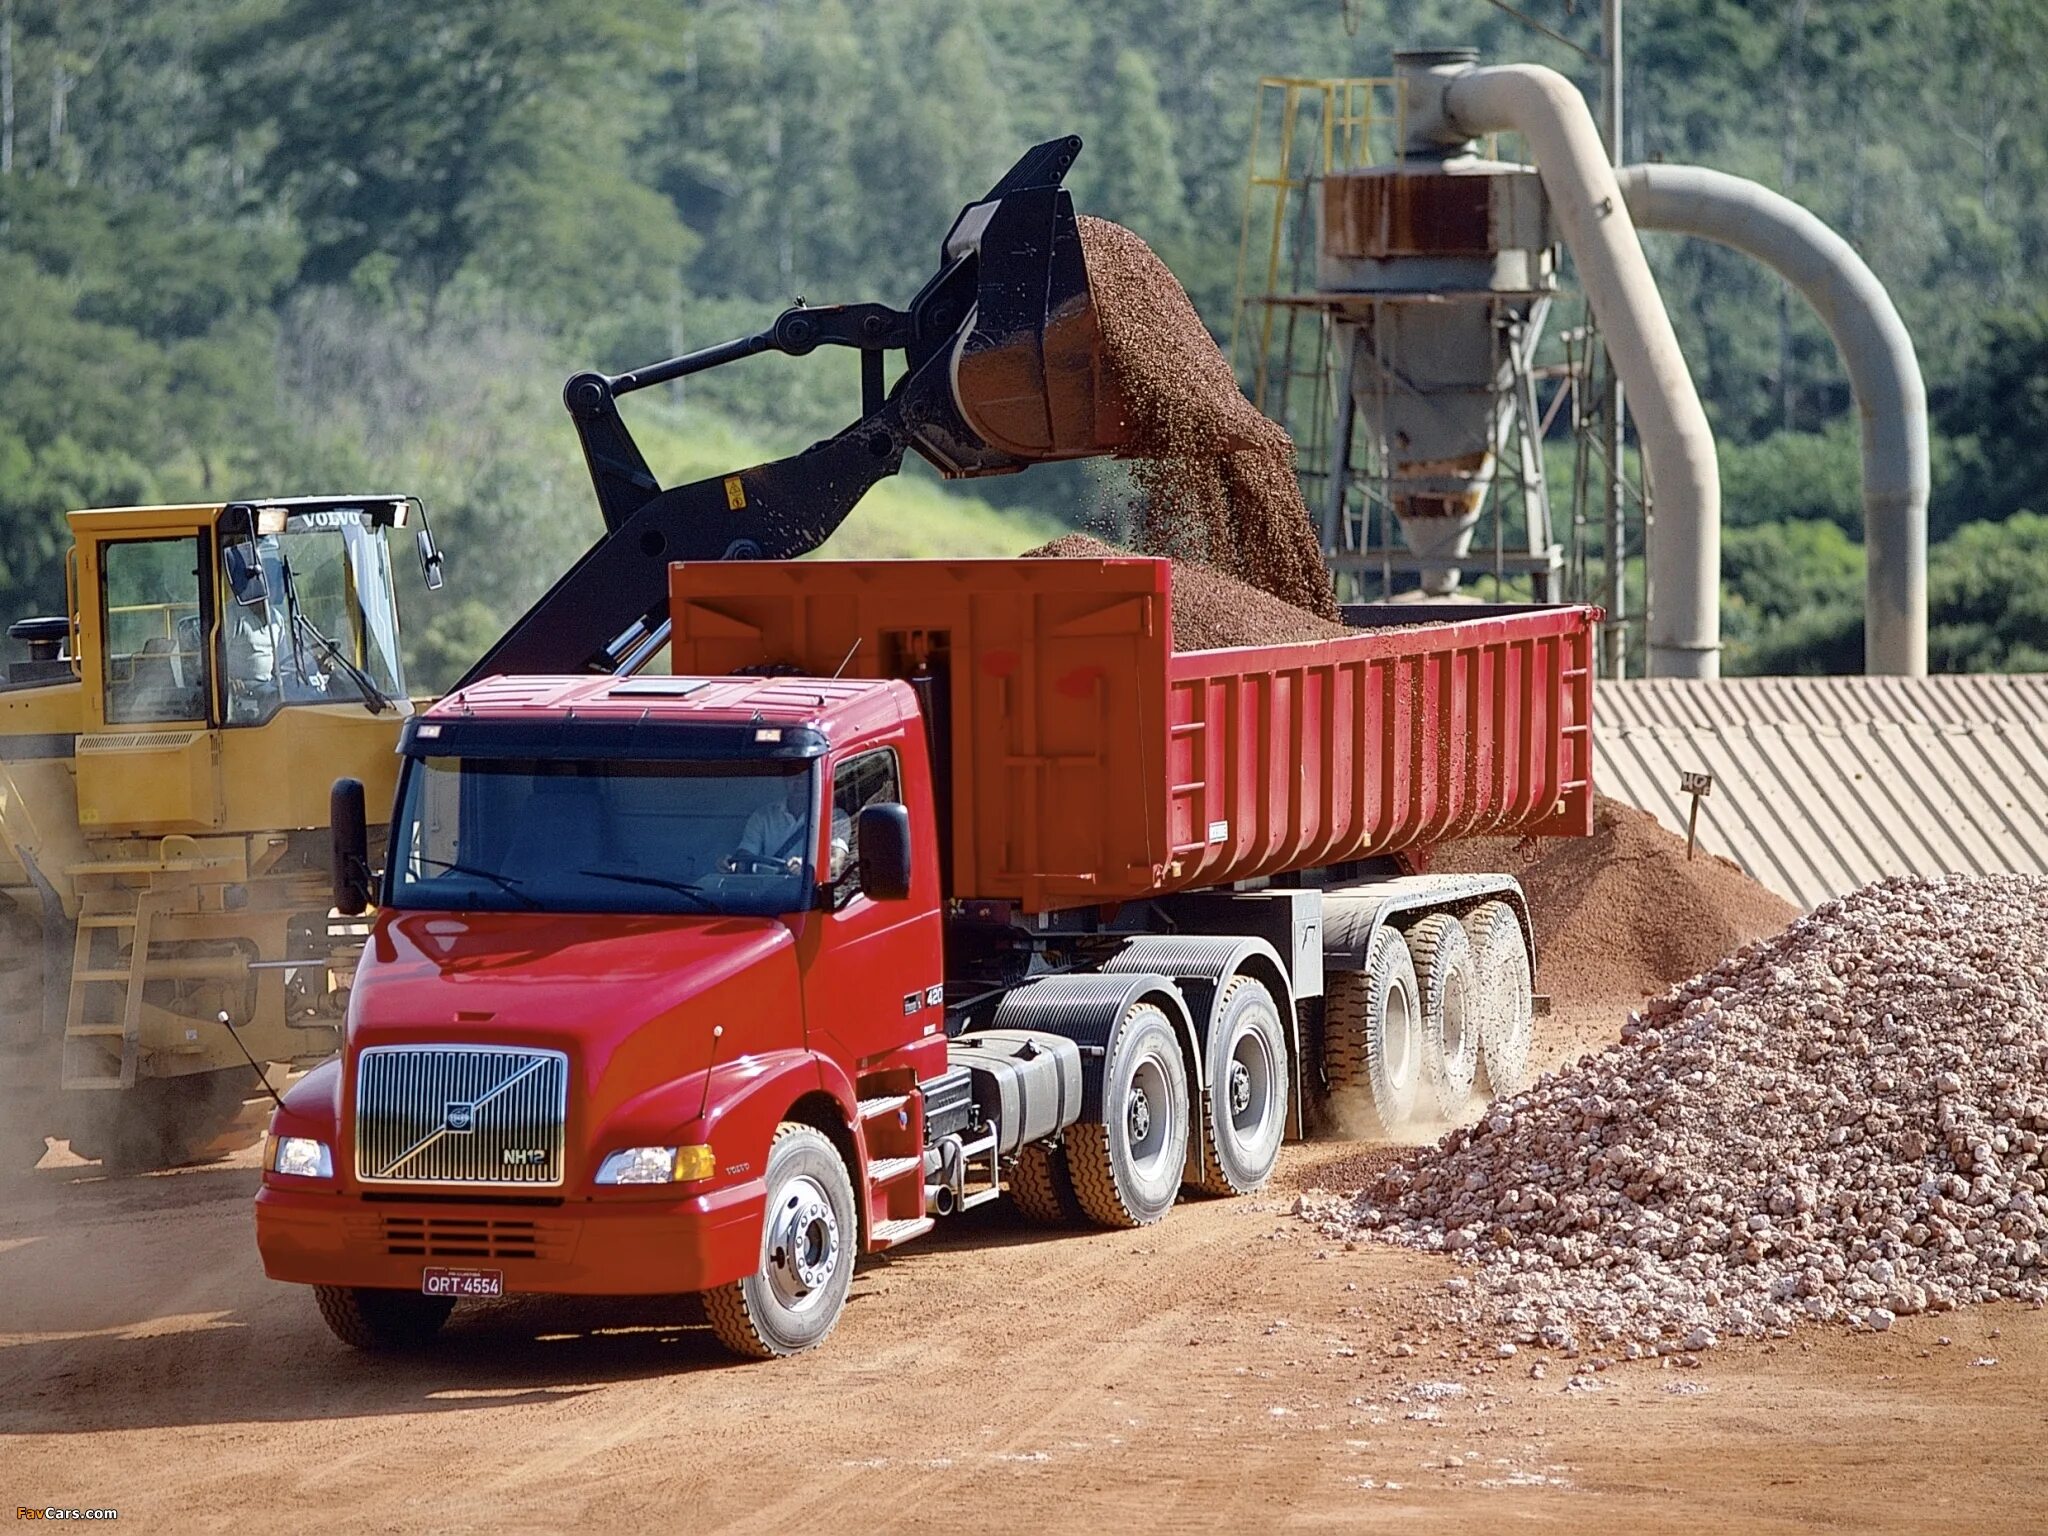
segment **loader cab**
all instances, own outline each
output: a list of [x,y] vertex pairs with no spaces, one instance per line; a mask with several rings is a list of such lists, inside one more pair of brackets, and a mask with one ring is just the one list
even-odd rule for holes
[[[400,653],[390,536],[424,515],[410,497],[376,496],[82,511],[71,515],[76,544],[69,572],[72,642],[63,653],[81,688],[79,782],[81,822],[169,831],[227,831],[322,824],[325,783],[302,794],[290,777],[304,754],[338,751],[350,759],[389,752],[400,721],[411,712]],[[415,533],[429,586],[438,586],[439,552],[422,528]]]

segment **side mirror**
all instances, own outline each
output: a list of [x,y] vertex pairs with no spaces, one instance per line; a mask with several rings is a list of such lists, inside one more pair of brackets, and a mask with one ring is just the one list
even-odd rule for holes
[[366,911],[370,903],[367,829],[364,788],[359,780],[345,777],[335,780],[330,796],[332,906],[343,915],[356,916]]
[[429,591],[439,591],[444,584],[443,557],[429,528],[423,526],[414,536],[423,579]]
[[227,546],[223,553],[224,562],[233,599],[241,607],[255,607],[268,601],[267,581],[258,546],[253,537],[245,542]]
[[894,802],[869,805],[858,813],[856,829],[862,892],[874,900],[901,900],[909,896],[913,863],[912,835],[907,808]]

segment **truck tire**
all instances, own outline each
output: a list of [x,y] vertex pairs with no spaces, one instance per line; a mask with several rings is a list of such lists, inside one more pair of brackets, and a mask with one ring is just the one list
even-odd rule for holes
[[1063,1146],[1035,1141],[1020,1148],[1010,1171],[1008,1188],[1019,1213],[1029,1224],[1046,1227],[1064,1227],[1078,1225],[1086,1218],[1075,1191]]
[[1327,1115],[1339,1133],[1372,1139],[1394,1136],[1413,1120],[1423,1084],[1423,1035],[1417,978],[1408,945],[1399,931],[1384,927],[1374,936],[1363,970],[1331,972],[1326,979],[1325,1073],[1328,1086]]
[[859,1238],[858,1215],[853,1185],[841,1153],[821,1131],[804,1123],[784,1122],[772,1141],[766,1167],[767,1200],[759,1268],[751,1275],[703,1294],[706,1317],[719,1341],[741,1357],[764,1359],[792,1355],[821,1343],[838,1321],[850,1288]]
[[1166,1014],[1155,1004],[1141,1000],[1131,1006],[1111,1040],[1104,1068],[1102,1100],[1104,1123],[1077,1123],[1066,1131],[1067,1158],[1077,1198],[1088,1217],[1106,1228],[1136,1228],[1162,1220],[1177,1200],[1185,1167],[1189,1126],[1187,1074],[1178,1036]]
[[396,1290],[352,1287],[317,1286],[313,1289],[320,1314],[335,1336],[356,1349],[371,1352],[392,1352],[419,1349],[431,1342],[451,1314],[455,1299]]
[[1227,982],[1214,1014],[1205,1051],[1204,1158],[1198,1188],[1216,1195],[1241,1195],[1259,1189],[1272,1175],[1285,1133],[1288,1092],[1288,1053],[1279,1012],[1268,989],[1254,978],[1240,975]]
[[1478,997],[1472,951],[1466,931],[1454,915],[1433,912],[1407,930],[1406,938],[1417,975],[1421,1003],[1425,1074],[1434,1092],[1437,1114],[1443,1120],[1455,1120],[1470,1103],[1479,1064]]
[[1534,1042],[1533,985],[1528,949],[1518,913],[1508,902],[1487,902],[1472,913],[1466,923],[1473,958],[1475,995],[1479,1002],[1480,1088],[1490,1098],[1504,1098],[1522,1091]]

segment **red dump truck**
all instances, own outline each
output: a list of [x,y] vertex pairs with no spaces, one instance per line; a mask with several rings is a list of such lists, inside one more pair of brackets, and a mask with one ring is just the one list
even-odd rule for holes
[[[701,1292],[716,1335],[743,1355],[780,1356],[818,1343],[839,1316],[857,1256],[909,1242],[949,1215],[1008,1195],[1028,1219],[1134,1226],[1162,1219],[1184,1189],[1245,1193],[1268,1179],[1284,1137],[1326,1118],[1385,1128],[1517,1086],[1528,1050],[1535,966],[1523,894],[1510,877],[1429,874],[1431,845],[1480,833],[1582,835],[1590,830],[1590,609],[1514,609],[1421,623],[1411,608],[1362,613],[1349,639],[1176,653],[1165,561],[1092,561],[682,563],[672,568],[672,675],[500,677],[465,686],[407,724],[396,810],[342,1055],[297,1083],[274,1118],[256,1217],[270,1276],[312,1286],[333,1330],[365,1348],[422,1343],[465,1296]],[[337,906],[358,913],[371,903],[359,787],[336,785]]]

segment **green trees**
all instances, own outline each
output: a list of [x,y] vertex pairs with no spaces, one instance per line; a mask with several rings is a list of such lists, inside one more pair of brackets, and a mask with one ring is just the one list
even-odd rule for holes
[[[904,301],[932,270],[946,223],[1029,143],[1073,131],[1088,142],[1071,184],[1083,208],[1128,222],[1163,250],[1218,333],[1228,331],[1254,84],[1259,76],[1383,73],[1400,43],[1471,39],[1491,58],[1532,58],[1593,84],[1583,59],[1470,0],[1308,6],[1285,0],[898,0],[304,0],[0,0],[0,606],[14,613],[61,602],[62,510],[91,502],[392,484],[433,496],[461,592],[413,633],[421,657],[447,667],[591,538],[596,524],[556,388],[578,366],[623,367],[756,328],[789,299]],[[1631,6],[1630,157],[1702,161],[1782,186],[1852,239],[1892,290],[1917,338],[1935,409],[1940,656],[1948,665],[2027,664],[2033,512],[2048,506],[2048,309],[2034,300],[2048,254],[2048,40],[2033,0],[1874,0],[1852,7],[1736,0],[1637,0]],[[1652,255],[1722,443],[1731,668],[1854,666],[1860,646],[1858,450],[1848,390],[1823,328],[1752,263],[1696,242],[1656,241]],[[764,358],[627,406],[660,421],[668,453],[701,469],[700,440],[787,451],[849,419],[857,394],[852,359],[827,353],[799,362]],[[989,498],[1075,520],[1107,492],[1082,468],[983,487]],[[1537,3],[1534,14],[1590,44],[1597,8]]]

